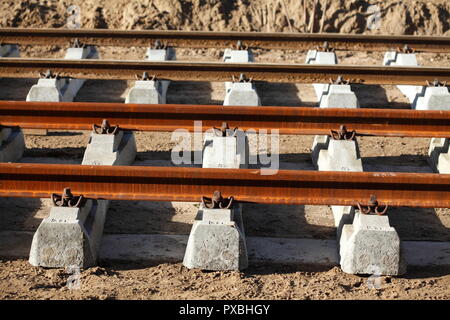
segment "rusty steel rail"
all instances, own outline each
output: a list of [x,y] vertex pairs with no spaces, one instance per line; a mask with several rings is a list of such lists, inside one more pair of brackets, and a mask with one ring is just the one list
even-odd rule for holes
[[0,77],[21,78],[34,78],[49,70],[63,77],[72,77],[85,79],[124,80],[136,79],[136,75],[142,75],[145,71],[150,75],[155,75],[158,80],[197,81],[230,81],[234,75],[237,79],[242,72],[248,78],[258,81],[293,83],[328,83],[340,76],[354,84],[369,84],[392,85],[398,84],[415,85],[426,85],[426,81],[440,80],[450,82],[450,68],[423,67],[373,66],[286,64],[232,63],[198,62],[181,62],[177,61],[165,62],[104,60],[88,59],[80,60],[50,59],[0,58]]
[[236,45],[237,41],[243,41],[243,44],[252,48],[285,49],[301,50],[314,49],[326,41],[337,50],[358,50],[381,51],[391,50],[407,45],[419,52],[450,52],[450,37],[440,36],[403,36],[381,35],[347,35],[331,33],[313,34],[289,33],[234,32],[167,31],[141,30],[120,30],[78,29],[71,30],[63,29],[36,29],[0,28],[0,43],[34,45],[66,45],[76,38],[86,44],[104,46],[151,46],[155,40],[159,40],[172,47],[195,48],[225,48]]
[[179,129],[195,130],[195,121],[201,121],[201,130],[205,131],[214,127],[220,127],[223,122],[227,122],[230,127],[237,127],[242,130],[255,129],[279,130],[279,134],[329,134],[331,130],[337,130],[343,124],[350,130],[355,130],[358,135],[417,137],[450,137],[450,111],[430,111],[375,109],[322,108],[300,107],[258,107],[203,105],[154,105],[110,103],[0,101],[0,126],[18,126],[29,129],[90,130],[93,124],[100,125],[105,118],[113,126],[117,125],[124,130],[141,131],[171,131]]
[[368,206],[371,195],[376,195],[379,205],[422,207],[450,207],[450,175],[437,174],[364,172],[338,172],[281,170],[273,175],[262,175],[259,169],[212,169],[173,167],[103,166],[9,163],[0,163],[0,197],[50,197],[52,193],[61,193],[64,188],[70,188],[73,194],[95,199],[158,201],[200,201],[202,196],[210,197],[216,190],[221,191],[224,197],[232,196],[239,202],[278,204],[343,205],[354,205],[358,202]]

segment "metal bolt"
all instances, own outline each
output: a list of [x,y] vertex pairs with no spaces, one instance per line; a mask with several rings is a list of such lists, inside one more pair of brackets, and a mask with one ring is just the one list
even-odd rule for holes
[[238,128],[236,127],[232,129],[230,129],[227,122],[223,122],[221,127],[219,128],[213,127],[214,132],[215,136],[222,137],[232,136],[233,137],[236,135],[237,131]]
[[93,124],[93,132],[97,134],[105,134],[114,135],[118,132],[119,128],[119,126],[111,126],[108,121],[109,120],[104,119],[102,122],[101,126],[99,126],[95,124]]
[[225,199],[223,198],[220,191],[214,191],[213,195],[211,198],[205,197],[203,196],[201,200],[203,205],[207,208],[212,209],[228,209],[232,208],[234,200],[234,197],[230,197]]
[[398,48],[398,50],[397,51],[401,53],[410,54],[415,52],[415,50],[410,47],[406,44],[403,48]]
[[71,191],[70,188],[66,187],[63,191],[62,195],[54,194],[52,194],[51,198],[53,203],[55,206],[64,207],[80,207],[84,204],[85,200],[85,199],[82,195],[78,196],[74,196]]
[[85,48],[86,46],[85,44],[80,42],[78,38],[75,38],[73,42],[71,44],[71,48]]
[[336,78],[336,80],[331,79],[333,78],[329,78],[330,83],[333,84],[344,85],[348,85],[350,82],[350,80],[347,80],[343,78],[344,77],[340,75]]
[[434,81],[430,82],[427,80],[426,81],[428,87],[445,87],[447,85],[447,81],[441,82],[437,79],[434,79]]
[[44,79],[59,79],[59,74],[53,74],[53,72],[49,69],[44,73],[40,73],[40,77]]
[[341,125],[338,131],[332,130],[330,130],[330,136],[335,140],[345,140],[350,141],[354,140],[356,136],[356,132],[355,130],[351,131],[348,131],[345,125]]
[[232,82],[245,83],[250,83],[252,82],[252,78],[246,78],[245,74],[241,73],[237,81],[234,75],[232,75]]
[[327,42],[329,41],[325,41],[322,46],[318,46],[317,49],[318,51],[327,52],[334,52],[334,48],[330,47],[329,43]]
[[378,215],[383,215],[387,212],[388,206],[387,204],[382,210],[381,210],[378,202],[376,197],[377,196],[372,194],[369,201],[367,206],[362,206],[358,201],[357,204],[358,208],[362,214],[367,214],[374,213]]
[[148,72],[143,72],[142,76],[138,75],[135,75],[135,76],[137,80],[148,81],[152,81],[156,80],[156,75],[149,76]]

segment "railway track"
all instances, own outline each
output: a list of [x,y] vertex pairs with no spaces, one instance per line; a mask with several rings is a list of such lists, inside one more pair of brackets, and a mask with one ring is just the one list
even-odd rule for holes
[[52,59],[1,58],[0,63],[0,77],[13,78],[34,78],[49,70],[61,77],[71,77],[85,79],[118,80],[131,80],[146,72],[160,80],[197,81],[230,81],[234,77],[239,78],[240,73],[255,81],[290,83],[328,83],[341,77],[352,84],[387,85],[424,85],[435,80],[450,82],[450,68],[422,67],[395,67],[336,65],[284,64],[250,63],[243,64],[235,63],[193,62],[180,62],[176,61],[164,62],[103,60],[89,59],[78,60]]
[[82,195],[87,198],[117,200],[170,201],[199,201],[204,196],[211,196],[217,189],[226,197],[232,196],[238,202],[251,202],[271,204],[351,205],[370,205],[371,195],[375,195],[379,205],[440,208],[438,207],[450,207],[450,175],[407,173],[351,172],[280,170],[275,175],[262,175],[259,169],[211,169],[174,167],[169,169],[164,167],[62,165],[48,164],[0,163],[0,197],[31,197],[38,198],[49,197],[54,193],[60,193],[65,188],[70,187],[74,195]]
[[327,33],[317,34],[282,33],[238,32],[203,32],[193,31],[113,30],[91,29],[34,29],[0,28],[0,42],[7,44],[44,45],[66,45],[75,39],[79,39],[83,43],[90,45],[109,46],[151,46],[155,40],[159,40],[169,46],[187,48],[227,48],[233,46],[239,41],[243,41],[243,44],[251,48],[306,50],[322,45],[326,41],[336,50],[384,51],[408,45],[417,52],[450,52],[450,37],[424,36],[347,35]]
[[[388,207],[450,208],[450,175],[425,173],[364,172],[353,130],[359,135],[446,138],[450,137],[450,111],[430,111],[371,109],[350,109],[266,106],[158,105],[103,103],[0,102],[0,126],[30,129],[79,130],[93,130],[98,134],[91,137],[81,165],[14,163],[0,163],[0,197],[53,198],[51,217],[57,219],[71,209],[58,207],[78,207],[79,211],[86,209],[80,199],[203,202],[207,209],[229,209],[234,202],[245,203],[350,206],[359,206],[358,219],[368,213],[385,214]],[[68,78],[110,80],[132,80],[144,74],[143,79],[186,81],[231,81],[239,77],[244,82],[252,81],[288,83],[443,86],[450,80],[450,68],[423,67],[238,63],[188,62],[167,61],[161,62],[82,59],[78,60],[1,58],[0,63],[0,78],[35,78],[43,74],[47,79]],[[336,50],[392,51],[404,46],[396,52],[450,52],[450,39],[446,37],[401,37],[319,34],[218,33],[200,32],[34,29],[0,29],[0,42],[4,44],[65,45],[77,39],[77,45],[150,46],[157,40],[164,46],[199,48],[225,48],[314,49],[325,41]],[[226,134],[205,144],[202,163],[206,167],[228,167],[224,169],[182,167],[132,166],[136,153],[135,136],[120,132],[114,126],[126,131],[172,131],[178,129],[199,130],[197,121],[201,121],[201,131],[226,124],[243,130],[256,129],[278,130],[280,134],[311,135],[332,135],[333,139],[325,142],[326,137],[315,137],[312,163],[320,170],[228,169],[241,167],[235,160],[241,155],[237,139],[225,140]],[[400,261],[400,243],[385,216],[375,220],[371,217],[363,224],[373,240],[360,240],[364,254],[380,262],[379,256],[393,256]],[[5,134],[5,145],[17,140],[17,151],[23,151],[23,136],[20,130],[7,130]],[[333,215],[338,229],[347,224],[344,209],[332,207]],[[94,232],[93,241],[101,239],[104,221],[100,218],[82,223],[98,223],[99,227],[85,228]],[[242,224],[242,218],[231,218],[215,211],[225,223],[217,223],[226,231],[230,221]],[[339,231],[340,256],[353,254],[352,246],[344,244]],[[105,216],[109,205],[103,201],[93,207],[97,216]],[[447,141],[434,139],[432,160]],[[382,274],[401,274],[400,262],[388,262],[395,266]],[[55,242],[39,228],[35,238],[42,232],[42,237],[52,249]],[[201,221],[206,227],[216,223],[215,219],[202,214]],[[343,270],[350,273],[369,273],[370,269],[353,270],[341,262]],[[374,249],[371,243],[381,238],[392,237]],[[57,85],[68,89],[70,82],[45,81]],[[443,88],[426,88],[426,92],[447,90]],[[232,164],[225,161],[225,155],[234,159]],[[359,232],[358,221],[351,232]],[[57,220],[44,220],[41,226]],[[63,242],[61,249],[66,255],[66,246]],[[186,256],[197,250],[187,249]],[[223,153],[224,159],[213,158]],[[230,141],[231,149],[223,147]],[[51,231],[52,235],[65,231]],[[232,214],[243,214],[238,209]],[[234,223],[232,228],[243,228]],[[191,234],[197,232],[194,224]],[[329,51],[325,46],[318,50]],[[189,268],[197,267],[188,263]]]
[[349,130],[354,130],[360,135],[415,137],[450,137],[450,111],[435,111],[325,108],[268,106],[260,107],[200,105],[180,105],[166,104],[162,109],[160,105],[127,104],[119,103],[96,103],[76,102],[70,103],[7,101],[0,101],[0,126],[17,126],[30,129],[90,130],[93,124],[101,124],[104,118],[113,126],[118,125],[122,130],[143,131],[172,131],[180,128],[192,131],[196,130],[194,121],[201,121],[201,130],[205,131],[213,127],[220,127],[224,121],[231,127],[237,127],[243,130],[254,129],[279,130],[279,134],[303,134],[308,135],[327,134],[343,125]]

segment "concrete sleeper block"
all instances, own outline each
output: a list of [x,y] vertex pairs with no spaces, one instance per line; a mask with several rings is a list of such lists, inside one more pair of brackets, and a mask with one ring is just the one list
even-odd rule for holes
[[69,59],[73,60],[80,59],[99,59],[99,54],[96,47],[94,46],[87,46],[83,48],[68,48],[66,53],[64,59]]
[[383,64],[384,66],[388,66],[392,64],[393,63],[395,64],[397,57],[397,52],[395,51],[388,51],[387,53],[386,51],[383,60]]
[[330,140],[330,136],[328,135],[316,135],[314,138],[311,155],[313,164],[316,169],[318,169],[318,159],[320,151],[324,149],[328,149],[329,142]]
[[128,132],[120,131],[114,135],[100,134],[92,133],[91,137],[85,152],[82,163],[84,165],[131,165],[135,158],[137,150],[135,138],[133,132]]
[[11,128],[3,127],[0,131],[0,162],[17,162],[23,155],[25,148],[25,144],[23,132],[20,128]]
[[335,53],[336,52],[328,52],[313,50],[309,50],[307,53],[305,63],[308,64],[312,64],[331,65],[338,64],[337,57]]
[[423,96],[425,91],[426,87],[422,86],[406,85],[397,85],[397,87],[408,99],[413,106],[414,109],[416,107],[414,107],[417,103],[417,99],[418,101],[419,97]]
[[31,265],[52,268],[58,268],[72,266],[76,266],[85,268],[95,265],[97,261],[104,225],[105,218],[109,203],[107,200],[89,200],[80,208],[60,207],[53,207],[50,212],[50,216],[43,220],[34,235],[31,247],[29,261]]
[[385,53],[383,61],[383,65],[388,66],[418,66],[417,57],[416,59],[416,54],[412,53],[399,53],[395,51],[389,51]]
[[148,48],[146,54],[146,59],[150,61],[160,62],[165,61],[172,60],[176,60],[175,51],[171,48],[162,49],[158,49]]
[[419,110],[450,110],[450,93],[447,87],[425,87],[423,95],[418,95],[413,106],[414,109]]
[[26,101],[31,101],[54,102],[60,102],[65,101],[64,94],[67,88],[65,79],[39,79],[37,84],[32,86],[26,97]]
[[236,83],[230,83],[229,88],[226,92],[226,94],[223,105],[226,106],[260,106],[261,104],[260,99],[256,90],[254,84],[248,82],[244,83],[234,82]]
[[323,96],[329,93],[330,84],[322,84],[312,83],[318,101],[320,102],[321,101]]
[[336,140],[330,139],[328,143],[328,149],[322,149],[319,153],[317,165],[320,171],[356,171],[363,172],[362,161],[360,155],[358,146],[356,141]]
[[211,209],[200,207],[196,220],[194,221],[188,241],[184,258],[183,265],[190,269],[195,268],[206,270],[241,270],[248,267],[248,260],[247,249],[244,232],[241,228],[242,219],[241,206],[231,209]]
[[443,153],[439,155],[437,166],[436,168],[439,173],[444,174],[450,174],[450,155],[447,153]]
[[254,62],[254,58],[253,54],[251,50],[236,50],[228,48],[224,50],[223,62],[240,63],[247,63]]
[[357,98],[355,94],[351,89],[351,85],[331,84],[326,92],[323,92],[320,99],[320,108],[359,108],[359,103]]
[[[426,87],[423,95],[417,98],[417,100],[413,107],[418,110],[450,110],[450,93],[446,87]],[[449,145],[449,139],[445,138],[433,138],[430,142],[429,153],[428,151],[429,156],[428,160],[432,168],[437,172],[445,174],[450,173],[450,166]]]
[[354,218],[353,224],[345,224],[342,230],[342,234],[340,240],[340,262],[342,270],[347,273],[356,274],[398,275],[406,273],[406,267],[399,237],[395,229],[389,226],[389,220],[387,216],[369,215],[365,215],[357,211]]
[[202,168],[233,168],[237,169],[248,168],[249,160],[249,145],[247,137],[243,131],[238,131],[235,137],[220,137],[212,136],[205,139],[203,150]]
[[398,53],[396,57],[396,61],[395,61],[394,65],[403,66],[418,66],[417,57],[416,59],[416,54],[412,53]]
[[[163,94],[163,90],[162,85],[163,81],[152,81],[146,80],[148,81],[136,81],[135,86],[130,89],[126,98],[125,103],[150,104],[162,104],[166,102]],[[169,82],[168,80],[163,82]]]
[[430,145],[428,154],[429,156],[428,161],[433,170],[442,174],[450,174],[450,161],[449,150],[450,140],[447,138],[431,138]]
[[0,57],[20,57],[20,55],[19,46],[14,44],[1,44],[0,47]]

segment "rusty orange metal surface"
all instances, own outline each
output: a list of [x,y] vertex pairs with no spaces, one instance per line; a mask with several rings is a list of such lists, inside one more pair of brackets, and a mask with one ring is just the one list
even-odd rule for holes
[[165,62],[84,59],[80,60],[54,59],[2,58],[0,62],[0,77],[15,78],[35,78],[49,70],[63,77],[71,77],[83,79],[124,80],[135,80],[137,75],[141,75],[145,72],[159,80],[188,81],[231,81],[232,77],[238,78],[242,72],[247,78],[251,78],[255,81],[290,83],[328,83],[335,80],[340,76],[354,84],[401,85],[427,85],[427,81],[431,82],[435,80],[450,82],[450,68],[424,67],[374,66],[332,65],[284,64],[252,63],[190,62],[173,61]]
[[302,134],[306,135],[327,134],[343,125],[349,130],[356,130],[358,135],[429,137],[450,137],[450,111],[427,111],[409,110],[330,108],[293,107],[271,106],[260,107],[201,105],[154,105],[111,103],[26,102],[22,101],[0,101],[0,126],[18,126],[28,129],[91,130],[93,124],[100,125],[105,118],[113,126],[117,125],[124,130],[143,131],[172,131],[178,129],[194,130],[195,121],[201,121],[201,130],[205,131],[214,127],[220,127],[223,122],[227,122],[230,127],[237,127],[243,130],[256,129],[279,130],[279,134]]
[[75,37],[85,44],[104,46],[150,46],[156,39],[173,47],[196,48],[226,48],[230,47],[240,40],[246,45],[252,48],[283,49],[301,50],[314,49],[325,41],[329,42],[331,46],[337,50],[359,50],[382,51],[390,50],[409,45],[418,52],[450,52],[450,38],[443,36],[411,36],[346,34],[326,33],[315,33],[311,34],[293,33],[231,32],[174,31],[136,30],[69,29],[5,28],[0,28],[0,42],[11,44],[42,45],[68,45]]
[[67,165],[11,163],[0,163],[0,197],[49,197],[53,193],[61,193],[64,188],[69,187],[74,195],[83,195],[88,198],[119,200],[174,201],[200,201],[202,196],[211,196],[217,189],[225,197],[234,196],[237,201],[244,202],[275,204],[346,205],[354,205],[358,202],[367,206],[371,195],[376,195],[380,205],[421,207],[450,207],[450,175],[442,174],[363,172],[338,172],[281,170],[272,175],[262,175],[261,170],[251,169],[212,169],[177,167],[106,166]]

